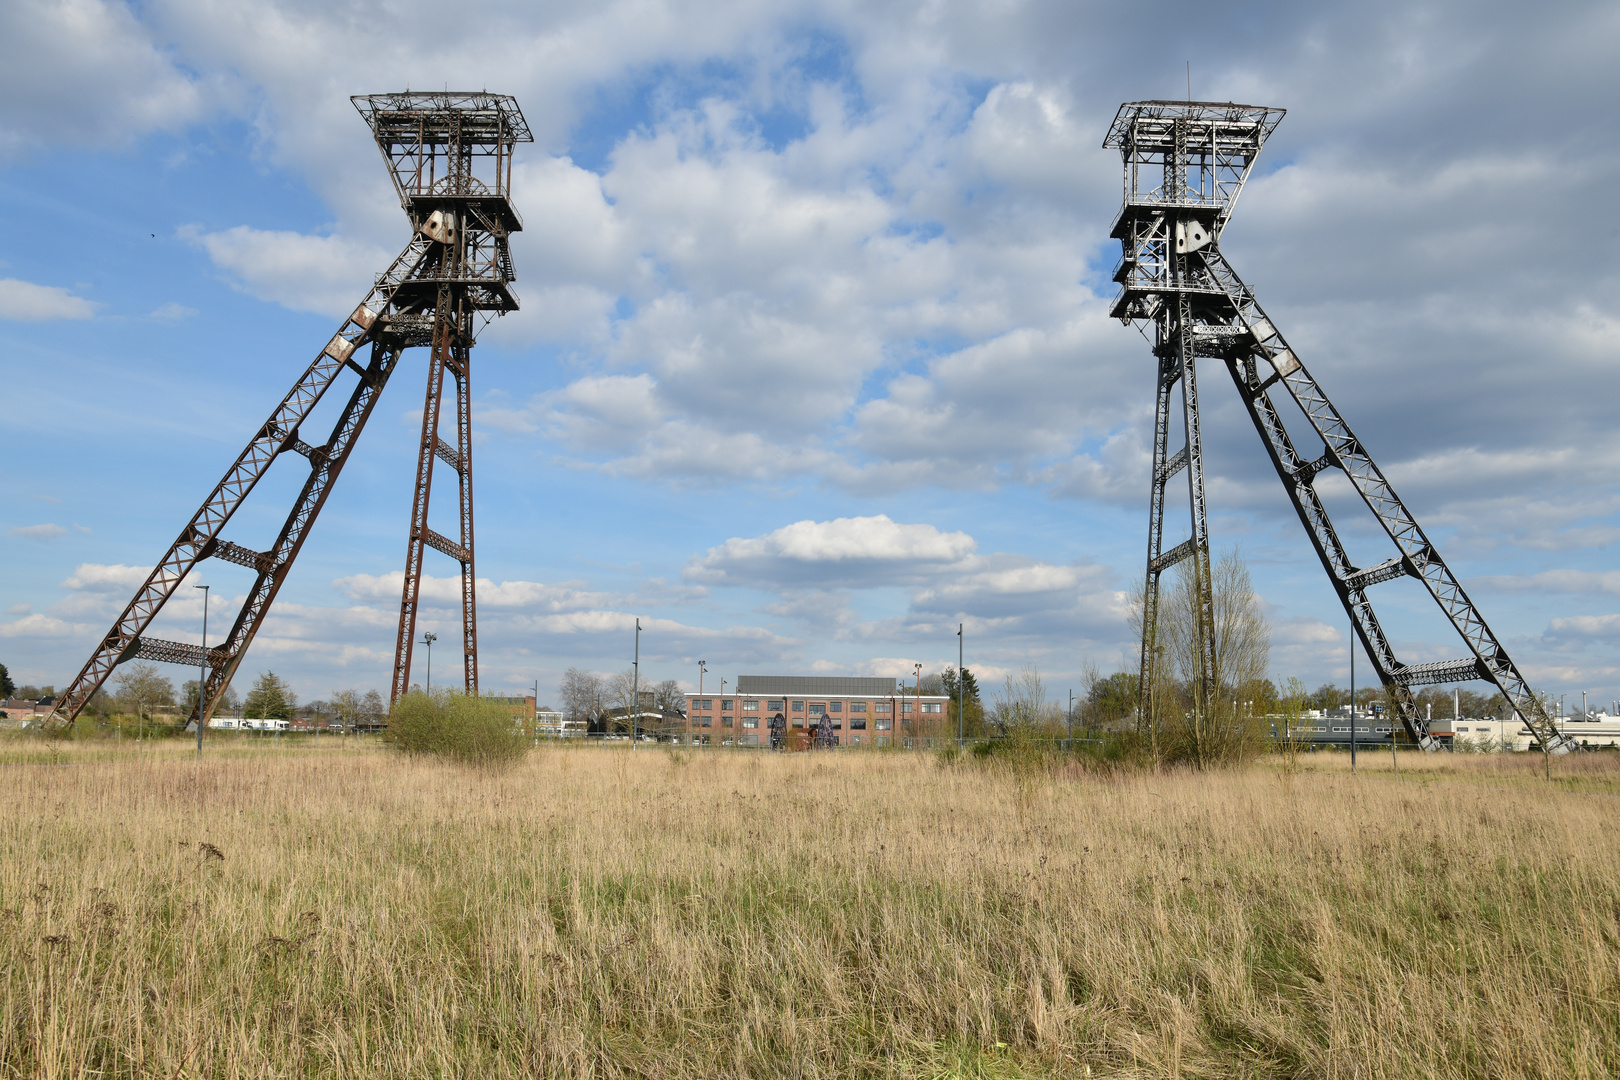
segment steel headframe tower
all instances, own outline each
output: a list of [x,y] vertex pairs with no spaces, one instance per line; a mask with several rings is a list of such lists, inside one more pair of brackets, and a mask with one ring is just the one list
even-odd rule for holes
[[[1138,713],[1148,723],[1159,665],[1158,617],[1160,577],[1168,568],[1191,558],[1198,638],[1195,696],[1208,704],[1218,690],[1208,531],[1199,428],[1196,359],[1224,361],[1275,468],[1410,737],[1427,750],[1437,745],[1411,693],[1414,686],[1478,679],[1492,681],[1547,751],[1563,754],[1574,746],[1556,728],[1501,644],[1372,458],[1221,253],[1218,244],[1227,219],[1266,138],[1283,118],[1283,109],[1225,103],[1147,101],[1122,104],[1102,145],[1121,152],[1124,168],[1124,205],[1110,234],[1121,241],[1124,253],[1112,276],[1123,287],[1110,312],[1123,322],[1151,323],[1157,370],[1156,412]],[[1405,576],[1419,578],[1472,654],[1460,660],[1413,664],[1398,661],[1367,595],[1372,586]],[[1329,467],[1342,470],[1393,543],[1395,555],[1365,569],[1351,563],[1313,483]],[[1164,549],[1165,500],[1171,480],[1185,471],[1191,519],[1188,539]],[[1299,454],[1271,395],[1279,388],[1294,402],[1324,447],[1314,458]],[[1170,451],[1171,415],[1178,383],[1184,446]]]
[[[423,549],[431,546],[461,563],[465,685],[469,694],[477,690],[470,426],[469,359],[479,320],[517,309],[508,236],[522,227],[509,199],[514,144],[533,140],[514,97],[486,93],[433,92],[356,96],[352,101],[373,130],[412,228],[412,238],[271,414],[183,530],[59,700],[51,718],[71,722],[118,665],[133,658],[205,667],[207,677],[192,720],[205,725],[248,649],[405,347],[431,346],[392,690],[396,699],[408,685]],[[211,649],[144,636],[147,628],[194,566],[210,556],[254,570],[257,576],[224,642]],[[308,474],[272,546],[261,552],[221,538],[221,532],[254,487],[283,455],[300,459]],[[435,457],[455,471],[459,482],[459,543],[428,528],[427,514]],[[352,389],[324,443],[311,444],[300,430],[320,402],[347,375],[354,376]],[[454,447],[437,434],[446,371],[455,385],[457,433]],[[369,359],[363,366],[357,356],[369,344]]]

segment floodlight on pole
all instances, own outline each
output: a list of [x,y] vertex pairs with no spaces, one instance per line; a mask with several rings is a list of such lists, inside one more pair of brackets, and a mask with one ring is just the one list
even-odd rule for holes
[[427,646],[428,652],[426,668],[426,693],[431,698],[431,649],[432,645],[437,639],[437,635],[432,632],[424,632],[422,639],[422,643]]

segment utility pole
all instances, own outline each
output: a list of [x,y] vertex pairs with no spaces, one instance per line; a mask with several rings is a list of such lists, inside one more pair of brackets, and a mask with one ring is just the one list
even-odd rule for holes
[[203,728],[205,720],[205,698],[207,682],[207,625],[209,585],[204,584],[192,586],[204,590],[202,645],[199,661],[199,673],[196,720],[197,724],[197,755],[199,762],[202,754]]
[[631,705],[633,710],[632,729],[632,749],[636,750],[639,739],[639,637],[640,630],[639,617],[635,621],[635,640],[633,666],[633,688]]
[[1356,727],[1355,670],[1354,660],[1355,644],[1355,634],[1354,617],[1352,613],[1350,624],[1349,648],[1350,652],[1350,730],[1351,742],[1352,774],[1356,775],[1357,767],[1356,754],[1357,750]]
[[706,672],[706,661],[701,659],[698,663],[700,680],[699,696],[694,703],[695,707],[689,711],[688,721],[689,727],[697,726],[697,719],[693,714],[697,712],[703,705],[703,679]]
[[534,698],[534,703],[531,710],[531,740],[534,745],[538,745],[538,680],[536,679],[533,684]]
[[965,705],[964,633],[964,623],[959,623],[958,637],[959,642],[958,687],[959,704],[958,711],[959,726],[958,739],[959,750],[964,743]]
[[428,652],[426,667],[426,694],[431,700],[431,646],[437,640],[437,635],[432,632],[424,632],[422,640],[422,643],[427,646]]
[[920,740],[923,730],[920,696],[920,676],[923,665],[919,662],[914,664],[915,685],[913,706],[915,710],[913,714],[915,723],[915,730]]

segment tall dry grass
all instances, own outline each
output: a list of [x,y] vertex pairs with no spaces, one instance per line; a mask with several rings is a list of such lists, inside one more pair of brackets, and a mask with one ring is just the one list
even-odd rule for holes
[[1370,756],[1354,780],[1341,756],[1308,758],[1290,782],[1276,771],[1109,775],[896,753],[791,755],[551,748],[503,774],[478,773],[375,750],[241,747],[218,743],[199,767],[175,747],[109,760],[100,748],[68,745],[50,765],[27,746],[0,747],[0,1067],[16,1076],[616,1077],[1091,1076],[1596,1077],[1620,1073],[1620,860],[1615,830],[1619,769],[1611,759],[1559,762],[1560,782],[1538,781],[1539,761],[1405,758],[1399,784]]

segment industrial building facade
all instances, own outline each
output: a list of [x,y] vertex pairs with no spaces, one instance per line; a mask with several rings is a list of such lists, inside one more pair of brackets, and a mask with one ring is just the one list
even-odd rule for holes
[[946,734],[946,721],[951,714],[950,698],[942,695],[918,695],[893,678],[873,677],[774,676],[739,676],[734,693],[687,695],[685,730],[678,737],[683,741],[699,744],[769,745],[773,721],[779,717],[784,746],[794,749],[825,723],[831,730],[831,743],[840,746],[896,746],[915,738],[936,738]]

